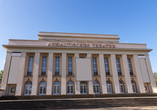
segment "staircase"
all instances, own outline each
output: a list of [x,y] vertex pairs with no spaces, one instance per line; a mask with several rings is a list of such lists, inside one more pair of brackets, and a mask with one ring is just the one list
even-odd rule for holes
[[53,96],[55,95],[47,96],[8,96],[4,96],[0,98],[0,109],[23,109],[46,109],[76,109],[81,108],[79,109],[86,108],[95,108],[114,107],[127,107],[146,106],[157,106],[157,94],[104,94],[102,95],[63,95]]

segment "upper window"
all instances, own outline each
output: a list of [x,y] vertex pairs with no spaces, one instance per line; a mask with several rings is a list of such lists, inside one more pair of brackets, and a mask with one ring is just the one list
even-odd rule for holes
[[29,57],[29,62],[27,75],[32,75],[33,62],[33,57],[31,57],[33,56]]
[[118,75],[123,75],[121,73],[120,62],[119,58],[116,59],[117,69]]
[[96,58],[93,58],[93,67],[94,75],[98,75],[97,68],[97,63]]
[[128,59],[128,64],[130,75],[133,75],[132,67],[131,63],[131,59],[129,57]]
[[106,75],[110,75],[109,66],[108,62],[108,58],[103,59],[105,60],[105,65]]
[[72,57],[69,57],[68,60],[68,75],[72,75]]
[[59,75],[59,69],[60,65],[59,67],[60,63],[60,58],[58,57],[56,57],[56,58],[55,62],[56,60],[55,65],[55,75]]
[[42,62],[42,70],[41,75],[46,75],[46,69],[47,57],[43,57]]

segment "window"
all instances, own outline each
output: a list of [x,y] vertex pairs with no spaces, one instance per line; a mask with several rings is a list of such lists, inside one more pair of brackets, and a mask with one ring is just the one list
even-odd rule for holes
[[108,58],[103,59],[105,60],[105,65],[106,75],[110,75],[109,66],[108,62]]
[[70,80],[67,84],[67,94],[73,94],[74,92],[73,82],[71,81]]
[[25,86],[25,90],[24,95],[31,95],[32,85],[32,83],[31,82],[27,82]]
[[130,75],[133,75],[132,67],[131,63],[131,59],[129,57],[128,59],[128,64]]
[[107,90],[108,94],[112,94],[112,85],[110,81],[107,81],[106,84],[107,86]]
[[39,91],[39,95],[46,95],[46,82],[44,81],[40,83]]
[[53,89],[53,94],[55,95],[59,95],[60,93],[60,82],[56,81],[58,82],[54,82]]
[[29,62],[27,75],[32,75],[33,62],[33,57],[29,57]]
[[60,65],[59,67],[60,63],[60,58],[58,57],[56,57],[55,70],[55,75],[59,75],[59,69]]
[[133,93],[136,93],[136,86],[134,81],[131,81],[132,85]]
[[72,57],[69,57],[68,60],[68,75],[72,75]]
[[43,57],[42,62],[42,70],[41,75],[46,75],[46,69],[47,57]]
[[124,86],[122,81],[119,81],[120,91],[122,93],[124,93]]
[[95,94],[99,94],[99,83],[96,81],[94,81],[93,84],[94,92]]
[[97,70],[97,63],[96,58],[93,58],[93,67],[94,75],[98,75]]
[[118,75],[122,75],[121,72],[120,63],[119,58],[116,59],[117,69]]

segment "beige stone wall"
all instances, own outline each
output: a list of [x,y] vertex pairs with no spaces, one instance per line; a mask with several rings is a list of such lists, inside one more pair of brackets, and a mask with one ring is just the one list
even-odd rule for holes
[[[66,73],[65,71],[66,77],[66,88],[67,86],[67,82],[70,81],[72,81],[74,84],[74,88],[76,88],[76,81],[75,64],[75,60],[74,53],[67,53],[66,56]],[[101,60],[100,62],[99,54],[91,54],[92,76],[92,83],[95,81],[99,82],[100,94],[104,94],[102,92],[102,82],[101,75],[100,73],[102,68],[100,68]],[[61,85],[62,84],[61,80],[62,76],[61,74],[62,68],[62,54],[60,53],[53,53],[53,64],[52,69],[53,67],[52,78],[52,89],[51,94],[53,94],[53,85],[55,81],[59,81]],[[48,62],[49,54],[47,53],[40,53],[39,62],[39,67],[37,85],[37,96],[39,93],[39,84],[43,81],[45,81],[47,84],[47,72],[46,70],[46,75],[42,76],[41,74],[42,64],[42,59],[45,55],[47,58],[47,71],[48,69]],[[22,91],[21,95],[24,95],[25,85],[28,81],[34,82],[33,81],[33,76],[34,74],[33,72],[34,66],[32,70],[32,74],[31,76],[27,76],[28,66],[28,61],[30,56],[31,56],[35,57],[35,53],[27,53],[25,64],[25,69],[23,82],[22,87]],[[118,75],[117,80],[118,80],[118,84],[117,87],[119,87],[119,81],[122,81],[124,85],[125,93],[128,93],[128,90],[127,85],[128,87],[126,80],[126,74],[124,74],[124,64],[122,63],[124,59],[122,59],[122,55],[121,54],[117,54],[116,56],[115,54],[115,59],[118,58],[120,59],[120,63],[121,67],[122,75]],[[136,86],[136,91],[139,93],[141,93],[139,82],[137,78],[137,74],[139,74],[136,70],[134,63],[135,65],[135,63],[133,59],[133,55],[126,55],[126,58],[131,58],[131,62],[133,71],[133,75],[130,76],[130,73],[128,77],[130,77],[130,82],[133,81],[135,82]],[[113,71],[111,67],[112,67],[111,60],[111,55],[107,54],[103,54],[103,60],[104,62],[104,58],[108,58],[109,64],[110,75],[106,75],[104,72],[106,81],[110,81],[112,85],[112,91],[113,93],[117,93],[115,89]],[[55,59],[56,57],[60,57],[60,72],[58,76],[55,75]],[[68,75],[68,57],[72,57],[73,69],[73,75]],[[93,68],[93,58],[96,58],[97,60],[97,67],[98,75],[94,75]],[[7,90],[7,94],[10,95],[14,95],[10,93],[9,92],[11,86],[15,86],[16,88],[16,84],[14,85],[8,85]],[[80,54],[79,57],[87,57],[87,54]],[[87,90],[89,90],[89,82],[87,81],[85,81],[87,85]],[[151,87],[149,83],[148,85],[149,91],[145,91],[147,92],[151,92]],[[74,89],[74,95],[76,91],[75,90],[77,89]],[[65,90],[67,94],[67,88]],[[103,68],[105,69],[105,65]],[[33,63],[34,65],[34,62]]]

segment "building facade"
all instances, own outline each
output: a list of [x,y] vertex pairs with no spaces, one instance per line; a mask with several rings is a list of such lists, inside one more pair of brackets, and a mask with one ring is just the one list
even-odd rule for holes
[[150,61],[148,53],[153,49],[147,49],[146,44],[141,44],[119,43],[118,35],[92,34],[68,33],[44,32],[39,32],[38,36],[38,40],[20,40],[10,39],[8,45],[2,45],[7,51],[6,59],[2,81],[1,88],[4,90],[3,95],[14,95],[18,96],[25,95],[48,95],[91,94],[107,94],[130,93],[154,93],[154,87],[156,87]]

